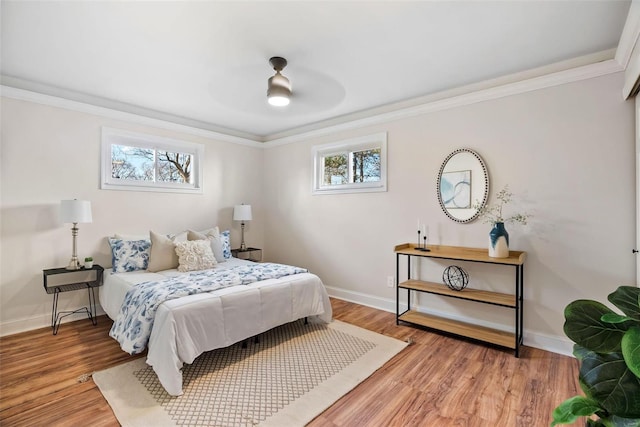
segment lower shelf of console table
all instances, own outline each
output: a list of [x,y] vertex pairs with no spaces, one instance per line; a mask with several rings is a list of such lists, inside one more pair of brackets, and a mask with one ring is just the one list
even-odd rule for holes
[[[396,323],[404,322],[488,343],[515,350],[515,356],[519,357],[519,349],[523,341],[523,271],[526,252],[511,251],[509,258],[489,258],[486,249],[446,246],[430,246],[430,251],[422,251],[412,244],[403,244],[395,247],[396,263]],[[508,266],[512,266],[516,269],[514,294],[510,294],[467,288],[460,291],[451,289],[443,284],[411,279],[411,261],[413,257],[429,258],[484,263]],[[506,308],[514,310],[515,316],[514,333],[424,313],[411,309],[411,291],[436,295]],[[407,256],[407,280],[400,282],[400,255]],[[406,290],[408,310],[400,312],[400,290]]]
[[411,309],[398,317],[398,320],[453,334],[466,337],[516,350],[516,338],[514,333],[506,332],[484,327],[463,322],[444,318],[427,314],[412,310]]

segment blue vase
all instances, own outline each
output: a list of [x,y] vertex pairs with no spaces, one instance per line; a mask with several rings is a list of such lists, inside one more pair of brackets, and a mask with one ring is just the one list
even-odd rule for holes
[[505,228],[503,222],[496,222],[493,227],[489,234],[489,256],[496,258],[507,258],[509,255],[509,237],[508,233]]

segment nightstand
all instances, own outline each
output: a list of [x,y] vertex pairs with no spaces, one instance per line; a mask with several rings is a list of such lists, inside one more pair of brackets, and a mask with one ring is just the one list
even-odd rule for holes
[[231,249],[231,252],[234,257],[255,262],[261,262],[262,258],[262,249],[250,247],[243,249]]
[[[84,268],[77,270],[68,270],[64,268],[56,268],[43,270],[43,282],[45,290],[48,294],[53,294],[53,300],[51,324],[53,335],[57,334],[62,318],[77,313],[86,312],[93,325],[97,325],[96,310],[96,301],[94,289],[102,285],[103,272],[104,270],[102,266],[94,264],[90,269]],[[73,311],[64,311],[58,312],[58,299],[59,293],[87,289],[88,293],[89,307],[83,307]]]

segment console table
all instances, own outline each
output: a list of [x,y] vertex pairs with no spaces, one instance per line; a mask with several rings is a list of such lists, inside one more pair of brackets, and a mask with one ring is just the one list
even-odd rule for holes
[[[523,341],[523,272],[526,252],[516,251],[510,251],[509,258],[489,258],[487,249],[434,245],[428,247],[429,251],[423,251],[418,249],[416,244],[405,243],[395,246],[396,260],[396,324],[403,322],[462,336],[512,349],[519,358],[519,351]],[[514,294],[509,294],[466,288],[460,291],[450,289],[443,284],[424,281],[411,278],[411,261],[413,257],[441,259],[484,263],[515,268],[515,285]],[[411,290],[418,292],[454,298],[513,309],[515,313],[515,325],[513,333],[485,327],[470,323],[458,321],[424,313],[411,309]],[[407,281],[400,282],[400,256],[407,256]],[[400,313],[400,293],[403,289],[407,291],[407,310]]]

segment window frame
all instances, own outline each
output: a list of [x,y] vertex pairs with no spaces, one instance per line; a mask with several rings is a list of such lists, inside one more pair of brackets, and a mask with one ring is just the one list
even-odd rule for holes
[[[312,195],[369,192],[383,192],[387,191],[387,132],[347,139],[338,142],[312,146],[312,152],[313,172]],[[350,153],[373,149],[380,149],[380,181],[356,182],[350,182],[346,184],[332,185],[328,185],[324,184],[324,175],[323,158],[325,157],[347,153],[349,165],[348,172],[350,181],[352,178],[352,157]]]
[[[169,192],[193,194],[203,194],[203,181],[202,166],[204,155],[204,145],[200,144],[151,135],[111,128],[102,127],[101,156],[101,189],[116,190],[158,192]],[[163,181],[148,181],[122,180],[112,177],[112,145],[119,145],[154,150],[157,164],[157,151],[164,151],[188,154],[192,155],[192,183],[179,183]]]

